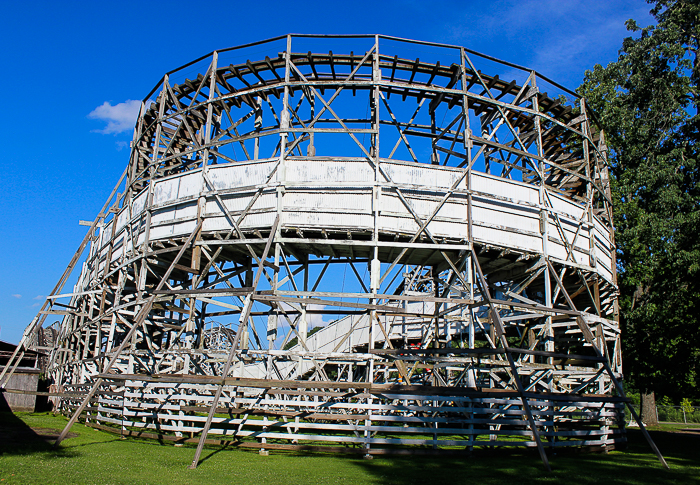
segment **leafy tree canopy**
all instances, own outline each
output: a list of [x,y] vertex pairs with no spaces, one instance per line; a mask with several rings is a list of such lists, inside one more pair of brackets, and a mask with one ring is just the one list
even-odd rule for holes
[[612,188],[615,201],[615,217],[621,316],[625,354],[625,372],[639,390],[672,397],[675,401],[688,396],[700,397],[700,201],[698,140],[700,129],[700,94],[697,87],[700,76],[700,0],[649,0],[656,25],[640,28],[634,20],[628,20],[627,27],[635,36],[624,39],[618,60],[605,67],[598,65],[587,73],[579,91],[596,114],[610,148],[609,157],[613,175]]

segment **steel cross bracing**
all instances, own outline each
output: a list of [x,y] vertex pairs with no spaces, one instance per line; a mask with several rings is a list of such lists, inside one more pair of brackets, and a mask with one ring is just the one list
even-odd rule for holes
[[[561,446],[591,446],[607,450],[625,441],[614,241],[604,137],[582,99],[535,72],[457,47],[379,36],[289,36],[218,51],[165,75],[141,105],[128,167],[46,304],[26,331],[17,352],[36,347],[36,334],[56,315],[57,340],[47,350],[57,406],[77,419],[116,432],[198,443],[194,467],[207,440],[224,440],[263,450],[341,444],[345,451],[367,454],[390,453],[397,448],[470,451],[481,446],[535,446],[548,468],[547,450]],[[62,292],[70,273],[80,268],[73,291]],[[499,74],[518,72],[519,82],[500,79]],[[569,97],[542,94],[542,86]],[[3,370],[3,387],[13,368]],[[188,80],[183,73],[203,72]]]

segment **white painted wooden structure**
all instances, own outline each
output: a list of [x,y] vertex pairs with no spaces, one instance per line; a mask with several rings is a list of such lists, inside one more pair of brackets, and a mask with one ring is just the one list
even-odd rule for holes
[[[120,433],[199,443],[192,466],[197,466],[204,442],[213,437],[263,449],[313,449],[331,444],[362,454],[471,450],[483,446],[535,446],[547,468],[546,447],[586,445],[607,449],[625,441],[614,238],[604,135],[592,122],[584,100],[536,72],[459,47],[380,36],[287,36],[214,52],[167,74],[144,100],[136,127],[128,166],[46,304],[26,330],[22,348],[32,348],[37,330],[58,317],[59,338],[51,351],[51,374],[62,393],[62,409],[77,419]],[[79,270],[73,290],[63,289],[74,268]],[[516,73],[520,80],[502,80],[498,74]],[[557,94],[568,94],[571,104],[562,103]],[[412,59],[414,47],[427,53]]]

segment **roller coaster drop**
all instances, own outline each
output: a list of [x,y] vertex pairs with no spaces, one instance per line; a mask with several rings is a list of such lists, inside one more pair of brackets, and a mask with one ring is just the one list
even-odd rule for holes
[[[60,408],[73,416],[59,442],[76,419],[124,434],[199,442],[192,466],[196,466],[204,443],[211,438],[262,449],[339,449],[366,454],[468,450],[483,446],[536,446],[547,468],[546,448],[569,446],[613,447],[625,442],[621,357],[611,204],[603,132],[594,126],[585,101],[537,73],[463,48],[373,35],[347,37],[290,35],[212,53],[165,75],[142,104],[126,170],[46,304],[26,330],[19,349],[38,348],[37,335],[49,315],[61,315],[56,343],[45,349]],[[81,269],[72,293],[60,293],[75,267]],[[497,74],[522,77],[520,82],[503,80]],[[548,97],[543,86],[567,96]]]

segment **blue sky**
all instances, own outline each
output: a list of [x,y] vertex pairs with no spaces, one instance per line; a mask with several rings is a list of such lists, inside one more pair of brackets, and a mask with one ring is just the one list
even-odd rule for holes
[[3,17],[0,21],[0,85],[4,94],[0,128],[3,164],[0,186],[0,340],[16,342],[64,270],[87,230],[77,220],[93,220],[127,163],[135,102],[145,97],[164,73],[211,51],[288,33],[375,33],[459,45],[531,68],[574,90],[580,83],[586,69],[615,60],[626,32],[623,22],[632,17],[644,26],[651,22],[645,0],[558,0],[428,1],[278,2],[141,2],[15,2],[1,1]]

